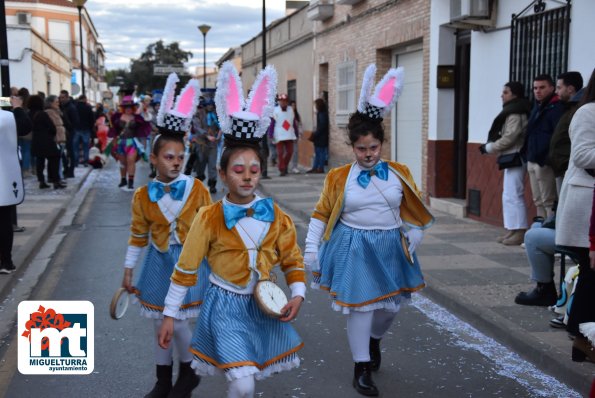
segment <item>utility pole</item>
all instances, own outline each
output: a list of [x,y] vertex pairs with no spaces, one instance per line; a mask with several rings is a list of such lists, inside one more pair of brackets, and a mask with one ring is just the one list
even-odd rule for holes
[[263,0],[262,13],[262,66],[263,70],[265,68],[267,64],[266,57],[266,0]]

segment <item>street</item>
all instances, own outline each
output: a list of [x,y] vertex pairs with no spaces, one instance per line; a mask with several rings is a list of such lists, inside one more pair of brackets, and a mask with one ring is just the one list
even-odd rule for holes
[[[2,377],[6,383],[0,386],[0,394],[8,397],[69,396],[118,397],[140,397],[147,393],[154,383],[153,345],[154,341],[152,321],[139,317],[137,305],[132,306],[123,318],[117,321],[110,319],[108,308],[113,293],[120,285],[129,229],[131,193],[117,189],[116,163],[111,161],[107,169],[92,172],[97,174],[87,196],[75,217],[64,241],[59,245],[47,270],[30,299],[41,300],[89,300],[95,305],[95,368],[90,376],[41,376],[21,375],[16,368],[16,334],[14,325],[7,340],[9,349],[2,349]],[[423,296],[416,294],[412,306],[404,307],[382,343],[383,363],[375,379],[383,397],[553,397],[576,397],[580,395],[538,369]],[[295,325],[306,346],[300,353],[302,364],[299,369],[277,375],[256,384],[257,397],[360,397],[351,386],[353,367],[346,337],[344,316],[331,310],[326,293],[310,290]],[[199,397],[225,397],[226,385],[223,376],[204,377],[192,396]],[[146,183],[148,171],[146,164],[139,163],[139,183]],[[297,222],[300,243],[305,240],[305,223]],[[215,201],[223,194],[220,188]]]

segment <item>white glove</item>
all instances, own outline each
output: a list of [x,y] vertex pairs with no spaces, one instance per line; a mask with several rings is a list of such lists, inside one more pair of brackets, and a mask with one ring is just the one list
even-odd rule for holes
[[305,253],[304,254],[304,263],[307,270],[311,272],[316,272],[320,270],[320,268],[318,258],[318,253],[316,252],[307,252]]
[[420,229],[418,229],[413,228],[406,232],[406,235],[409,242],[408,250],[412,255],[421,243],[423,239],[424,235],[423,231]]

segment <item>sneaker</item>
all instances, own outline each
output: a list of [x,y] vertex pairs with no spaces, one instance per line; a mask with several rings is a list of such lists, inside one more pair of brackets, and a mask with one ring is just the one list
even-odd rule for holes
[[0,267],[0,274],[9,274],[15,271],[16,269],[15,265],[12,262],[7,264],[2,264]]
[[554,328],[559,328],[561,329],[566,328],[566,324],[564,322],[564,316],[560,316],[555,318],[554,318],[549,321],[549,325]]
[[291,172],[294,174],[300,174],[300,170],[296,167],[295,167],[293,168],[292,168]]
[[25,227],[16,225],[13,225],[13,232],[23,232],[27,229]]

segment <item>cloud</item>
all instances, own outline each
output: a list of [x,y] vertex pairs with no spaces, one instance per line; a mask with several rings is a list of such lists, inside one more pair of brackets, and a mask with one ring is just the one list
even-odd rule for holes
[[[148,45],[161,39],[167,44],[175,41],[179,42],[182,49],[193,53],[193,57],[186,66],[202,65],[203,56],[203,37],[196,26],[207,23],[211,28],[206,37],[207,66],[211,66],[231,47],[239,46],[259,34],[262,28],[262,1],[258,0],[180,0],[174,1],[152,0],[92,0],[85,5],[99,34],[99,38],[106,52],[106,67],[110,69],[128,67],[131,58],[138,58]],[[284,16],[284,0],[268,0],[266,6],[267,24]]]

